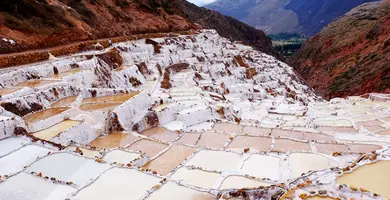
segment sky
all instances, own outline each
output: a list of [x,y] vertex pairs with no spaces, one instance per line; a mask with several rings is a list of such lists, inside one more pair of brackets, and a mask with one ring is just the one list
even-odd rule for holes
[[195,4],[199,6],[202,6],[213,2],[216,0],[187,0],[190,2]]

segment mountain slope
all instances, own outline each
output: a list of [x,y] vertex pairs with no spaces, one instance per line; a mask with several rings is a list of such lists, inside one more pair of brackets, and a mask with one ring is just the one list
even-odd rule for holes
[[230,39],[234,41],[241,41],[245,44],[252,46],[258,50],[281,59],[283,58],[279,54],[274,51],[272,47],[272,43],[271,39],[267,37],[263,31],[259,30],[231,17],[222,15],[218,12],[213,11],[202,7],[198,7],[195,5],[186,1],[176,0],[176,7],[183,12],[183,15],[193,22],[200,24],[203,28],[214,29],[222,36],[226,38]]
[[[157,33],[188,30],[200,28],[192,22],[197,22],[207,28],[217,29],[222,35],[234,40],[240,40],[266,53],[277,56],[271,47],[271,43],[264,33],[238,21],[196,6],[183,0],[172,1],[168,0],[39,0],[35,1],[27,0],[5,0],[0,2],[0,54],[18,52],[34,49],[39,49],[68,44],[73,42],[132,35],[142,33]],[[208,18],[211,13],[215,14],[210,20],[196,20]]]
[[283,32],[298,33],[307,36],[311,36],[315,34],[332,21],[338,17],[344,14],[354,7],[363,3],[373,1],[375,0],[349,0],[347,1],[331,0],[258,0],[219,0],[211,4],[205,6],[206,7],[236,18],[246,23],[264,31],[270,34],[277,34]]
[[358,95],[370,92],[390,92],[390,3],[388,1],[384,3],[368,3],[354,9],[340,19],[331,24],[318,34],[309,40],[300,51],[290,61],[295,68],[303,77],[313,87],[329,98],[337,96]]
[[23,51],[29,49],[33,49],[49,47],[63,44],[67,44],[71,42],[128,35],[138,33],[148,33],[186,30],[190,29],[194,24],[178,14],[178,10],[171,6],[168,0],[104,0],[41,0],[37,1],[27,0],[5,0],[0,2],[0,38],[11,39],[17,43],[10,45],[6,43],[1,44],[0,53],[5,53]]

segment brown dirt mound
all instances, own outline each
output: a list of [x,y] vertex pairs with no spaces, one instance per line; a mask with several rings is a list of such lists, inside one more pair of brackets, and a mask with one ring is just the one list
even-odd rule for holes
[[114,48],[109,51],[103,54],[97,56],[101,59],[106,63],[113,69],[120,68],[124,61],[120,54],[119,50],[115,48]]
[[151,39],[147,38],[145,41],[146,44],[150,44],[153,45],[154,49],[155,54],[156,53],[160,53],[162,51],[160,50],[161,48],[158,42],[155,41]]
[[161,82],[161,88],[168,89],[169,89],[173,86],[172,85],[170,81],[170,75],[169,71],[165,71],[163,78],[163,80]]

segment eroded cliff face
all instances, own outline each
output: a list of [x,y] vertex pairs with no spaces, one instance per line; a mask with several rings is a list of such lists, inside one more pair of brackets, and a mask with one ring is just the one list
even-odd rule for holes
[[322,31],[309,40],[304,46],[290,61],[297,71],[307,80],[308,84],[324,95],[327,98],[352,95],[359,95],[371,92],[390,92],[390,66],[389,62],[390,58],[390,10],[389,1],[381,3],[368,3],[354,9],[343,17],[328,26]]

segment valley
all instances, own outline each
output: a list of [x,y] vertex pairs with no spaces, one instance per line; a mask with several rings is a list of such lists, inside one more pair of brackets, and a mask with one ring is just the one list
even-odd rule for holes
[[234,17],[269,34],[290,33],[296,33],[308,37],[313,36],[334,20],[343,15],[353,8],[361,4],[374,1],[376,0],[352,0],[348,1],[326,0],[315,1],[307,0],[262,0],[258,1],[246,0],[218,0],[210,4],[205,5],[207,8],[218,11],[226,15]]
[[273,35],[269,35],[270,39],[271,37],[273,47],[279,54],[283,55],[287,59],[294,55],[302,46],[306,41],[308,39],[298,34],[284,33],[279,33],[281,34]]

